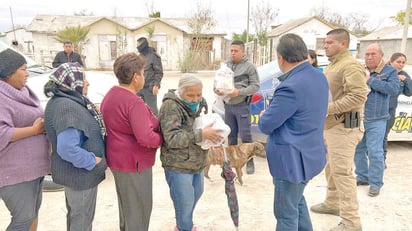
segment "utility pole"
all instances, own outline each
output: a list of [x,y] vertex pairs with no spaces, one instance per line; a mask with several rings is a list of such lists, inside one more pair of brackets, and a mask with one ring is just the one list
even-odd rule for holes
[[[248,42],[249,36],[249,29],[250,13],[250,0],[248,0],[247,11],[247,23],[246,36],[246,40],[245,44],[249,43]],[[247,51],[247,57],[249,52],[249,50],[248,48]]]
[[11,19],[13,32],[14,36],[14,41],[12,43],[17,49],[18,44],[16,36],[15,28],[14,24],[12,11],[11,6],[9,7]]
[[409,26],[410,16],[411,0],[407,0],[407,5],[405,13],[404,24],[403,35],[401,43],[401,52],[405,54],[406,52],[407,43],[408,37],[408,32]]

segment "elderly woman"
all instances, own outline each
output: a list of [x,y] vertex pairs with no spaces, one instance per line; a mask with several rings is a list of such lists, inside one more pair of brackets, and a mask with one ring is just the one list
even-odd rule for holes
[[53,181],[64,186],[66,201],[67,213],[67,230],[70,231],[80,230],[85,231],[91,231],[95,212],[97,189],[99,183],[105,179],[106,160],[105,159],[105,144],[104,140],[105,132],[105,128],[102,117],[100,113],[92,102],[86,97],[87,93],[88,85],[85,74],[79,63],[64,63],[57,68],[50,76],[44,88],[45,94],[51,98],[46,105],[45,114],[45,127],[47,132],[47,136],[52,145],[52,153],[51,168],[53,177]]
[[207,102],[202,96],[202,83],[200,79],[194,75],[184,75],[179,81],[177,90],[170,90],[165,95],[160,109],[159,116],[161,130],[164,140],[161,150],[161,157],[162,165],[165,170],[166,180],[170,189],[170,194],[174,204],[177,227],[174,230],[184,231],[197,230],[193,225],[193,212],[197,202],[202,194],[204,189],[204,175],[203,170],[206,165],[206,151],[196,144],[206,139],[216,143],[224,138],[218,134],[223,130],[212,128],[211,124],[202,129],[193,129],[194,120],[199,116],[201,112],[207,113]]
[[115,182],[118,199],[119,209],[120,230],[125,231],[147,231],[149,227],[149,223],[152,209],[152,177],[152,167],[155,163],[156,151],[161,144],[163,140],[159,130],[159,122],[157,118],[151,111],[149,107],[136,93],[142,89],[145,81],[144,72],[145,60],[143,56],[139,56],[134,53],[127,53],[117,58],[114,64],[114,72],[120,85],[114,87],[107,93],[102,102],[101,109],[107,129],[107,154],[108,164],[113,174]]
[[0,197],[8,208],[12,216],[11,222],[7,228],[0,227],[3,230],[19,230],[26,231],[30,229],[31,231],[36,230],[38,213],[42,199],[42,187],[44,176],[48,174],[49,170],[49,156],[48,151],[49,147],[44,128],[43,117],[44,113],[38,98],[31,89],[25,85],[29,74],[27,70],[27,63],[24,57],[11,49],[6,49],[0,53],[0,167]]

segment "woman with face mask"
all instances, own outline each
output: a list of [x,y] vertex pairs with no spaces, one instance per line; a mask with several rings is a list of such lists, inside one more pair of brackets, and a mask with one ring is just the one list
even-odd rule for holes
[[165,170],[166,180],[170,189],[170,193],[174,206],[177,226],[175,227],[175,231],[193,231],[197,230],[193,223],[193,212],[197,202],[203,193],[204,185],[204,175],[203,170],[206,165],[206,158],[207,150],[203,150],[198,144],[204,139],[217,143],[224,138],[219,134],[222,130],[212,128],[213,123],[201,129],[194,129],[193,126],[195,120],[202,112],[207,113],[207,102],[202,96],[202,83],[200,79],[194,75],[189,74],[183,76],[179,81],[177,90],[170,90],[165,94],[159,114],[160,125],[164,140],[162,145],[160,158],[162,162],[162,166]]

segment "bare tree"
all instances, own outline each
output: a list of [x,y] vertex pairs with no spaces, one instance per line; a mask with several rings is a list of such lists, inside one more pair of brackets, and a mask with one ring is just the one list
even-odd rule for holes
[[149,18],[160,18],[161,16],[160,11],[155,11],[154,3],[153,0],[145,0],[145,4],[148,14]]
[[83,9],[81,10],[78,12],[76,12],[72,13],[76,16],[94,16],[94,13],[91,11],[88,12],[87,9]]
[[189,19],[188,24],[189,28],[191,29],[193,34],[195,34],[199,35],[204,33],[207,32],[212,29],[216,26],[217,22],[214,18],[210,6],[208,7],[202,5],[200,0],[198,0],[196,6],[196,10],[193,14]]
[[187,24],[190,29],[191,33],[191,39],[189,48],[183,55],[179,62],[179,67],[182,72],[192,72],[200,69],[201,68],[207,68],[210,63],[210,53],[212,46],[213,41],[213,37],[208,37],[206,34],[216,27],[217,22],[214,18],[210,6],[208,7],[202,5],[200,0],[198,0],[196,4],[196,8],[193,14],[188,18],[188,22]]
[[323,5],[321,6],[315,7],[311,9],[311,16],[315,16],[328,22],[338,27],[345,28],[358,34],[363,35],[370,33],[373,30],[369,24],[369,15],[359,12],[353,12],[347,15],[344,15],[338,12],[331,10]]
[[251,20],[253,25],[255,29],[256,36],[255,37],[259,46],[258,53],[257,55],[254,51],[254,57],[259,57],[258,63],[263,64],[268,61],[268,52],[266,48],[268,39],[267,35],[271,25],[274,20],[278,15],[279,9],[273,9],[270,4],[269,1],[261,0],[258,4],[252,7],[251,16]]
[[256,6],[252,7],[251,18],[252,24],[254,25],[255,29],[256,36],[258,40],[259,45],[264,46],[266,46],[267,42],[267,34],[271,24],[278,15],[278,13],[279,9],[273,9],[270,4],[269,1],[261,0]]
[[359,12],[357,13],[350,13],[348,16],[348,23],[350,23],[350,29],[359,35],[365,35],[370,33],[370,31],[367,27],[369,19],[369,18],[370,17],[365,14]]

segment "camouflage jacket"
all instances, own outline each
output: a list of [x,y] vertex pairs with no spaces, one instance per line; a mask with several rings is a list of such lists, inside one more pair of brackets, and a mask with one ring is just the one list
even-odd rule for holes
[[193,112],[183,101],[178,98],[174,90],[169,90],[169,92],[165,94],[159,113],[160,128],[164,139],[161,149],[161,153],[160,158],[162,162],[162,167],[168,170],[176,171],[182,173],[198,173],[202,171],[206,164],[206,157],[207,151],[202,149],[197,143],[202,141],[202,129],[193,129],[194,120],[199,116],[201,112],[207,113],[207,102],[203,97],[200,103],[197,112]]

